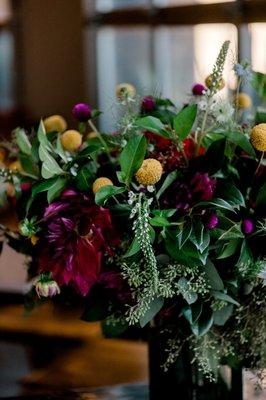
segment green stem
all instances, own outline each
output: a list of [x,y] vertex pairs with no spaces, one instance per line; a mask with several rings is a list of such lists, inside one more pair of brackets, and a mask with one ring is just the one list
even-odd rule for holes
[[241,84],[242,82],[240,77],[238,80],[236,92],[235,99],[235,121],[237,122],[239,114],[238,115],[239,109],[238,105],[237,101],[238,103],[238,98],[240,90]]
[[110,154],[109,148],[106,142],[99,131],[96,127],[92,121],[93,120],[89,120],[88,123],[92,129],[93,131],[97,133],[97,136],[102,144],[106,152],[110,162],[111,161],[112,161]]
[[257,174],[260,168],[262,161],[263,161],[265,152],[263,151],[260,158],[258,165],[254,174],[254,176]]
[[198,155],[199,151],[199,150],[201,146],[202,141],[206,133],[205,130],[206,125],[207,121],[208,113],[209,115],[210,101],[211,97],[208,98],[208,99],[206,108],[202,123],[201,130],[199,135],[199,139],[197,144],[196,149],[195,155]]

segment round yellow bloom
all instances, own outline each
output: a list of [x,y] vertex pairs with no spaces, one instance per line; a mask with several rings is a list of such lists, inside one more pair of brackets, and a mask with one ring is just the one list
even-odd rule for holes
[[266,151],[266,123],[261,123],[261,124],[254,126],[251,132],[251,137],[250,135],[251,142],[255,149],[259,150],[260,151]]
[[134,98],[136,94],[136,90],[134,86],[132,84],[128,83],[121,83],[116,86],[116,96],[119,100],[123,100],[125,98],[129,97]]
[[[213,77],[214,76],[210,75],[205,79],[205,83],[208,88],[211,89],[213,84]],[[225,86],[225,82],[223,78],[221,78],[218,84],[217,90],[222,90]]]
[[109,178],[105,177],[102,177],[98,178],[94,181],[92,189],[94,194],[96,194],[100,188],[107,186],[113,186],[113,183]]
[[53,132],[60,132],[58,133],[64,132],[67,128],[67,123],[65,119],[62,116],[58,115],[52,115],[52,116],[45,118],[43,121],[46,132],[46,133]]
[[61,143],[64,149],[70,152],[76,151],[81,145],[82,143],[82,136],[78,131],[74,130],[66,130],[61,136]]
[[22,172],[23,170],[23,169],[19,160],[14,160],[16,161],[11,162],[8,166],[9,169],[13,171],[15,171]]
[[98,132],[92,131],[87,134],[87,139],[92,139],[97,137],[98,136],[97,133]]
[[250,108],[252,104],[252,100],[251,100],[250,96],[245,93],[239,93],[235,98],[235,103],[238,108],[245,109]]
[[161,178],[163,171],[162,165],[161,164],[158,160],[151,158],[149,159],[145,159],[142,164],[138,171],[137,171],[135,175],[138,182],[143,185],[147,186],[156,184]]
[[34,245],[34,247],[37,243],[39,239],[36,235],[32,235],[30,238],[32,245]]

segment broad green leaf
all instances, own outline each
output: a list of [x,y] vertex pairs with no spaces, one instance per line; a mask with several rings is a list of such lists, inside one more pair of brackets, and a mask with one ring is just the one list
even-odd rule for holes
[[[126,253],[123,257],[123,258],[127,258],[132,256],[138,253],[141,249],[138,239],[135,236],[129,248]],[[154,241],[155,237],[155,232],[154,230],[150,225],[149,230],[151,244]]]
[[187,302],[189,304],[195,303],[198,297],[197,293],[191,291],[190,288],[190,287],[186,278],[183,277],[179,279],[177,283],[177,286],[180,292],[183,297]]
[[57,135],[56,146],[56,152],[61,158],[66,164],[68,160],[68,159],[64,150],[61,143],[60,136],[61,135]]
[[166,137],[169,137],[169,135],[166,130],[165,132],[165,127],[163,123],[159,119],[152,116],[148,116],[140,118],[139,117],[135,123],[137,127],[144,129],[151,132],[159,134]]
[[192,104],[182,109],[177,115],[174,119],[174,129],[180,141],[182,141],[188,136],[191,131],[195,121],[197,113],[197,106],[196,104]]
[[213,324],[213,314],[212,310],[204,308],[199,318],[195,324],[191,325],[192,332],[197,336],[202,336],[208,332],[211,328]]
[[177,171],[173,171],[169,173],[165,179],[162,185],[158,191],[156,195],[156,198],[159,199],[166,189],[176,180],[178,176],[178,172]]
[[209,258],[204,267],[204,271],[207,279],[210,285],[213,290],[224,290],[224,285],[222,280],[216,268]]
[[56,181],[53,184],[48,190],[47,193],[47,197],[48,203],[50,203],[57,197],[61,194],[62,190],[66,187],[67,181],[67,179],[66,178],[58,177]]
[[198,320],[201,314],[203,309],[203,305],[200,303],[195,303],[191,305],[189,306],[187,306],[182,309],[182,312],[185,317],[191,325],[195,324]]
[[258,93],[259,97],[265,100],[266,98],[266,74],[259,72],[253,71],[252,85]]
[[223,198],[229,203],[233,206],[235,206],[239,205],[245,207],[245,202],[244,198],[242,194],[237,187],[230,183],[226,183],[223,187],[222,189],[223,193]]
[[192,224],[190,220],[186,221],[188,222],[185,222],[182,228],[178,234],[177,237],[179,245],[180,250],[181,249],[190,237],[192,230]]
[[16,142],[22,153],[29,155],[31,154],[31,144],[27,135],[24,129],[18,128],[15,131],[15,136]]
[[35,184],[32,188],[32,198],[35,198],[37,194],[48,190],[51,186],[52,187],[55,182],[56,182],[57,178],[52,178],[50,179],[45,181],[39,182],[41,183]]
[[246,136],[242,133],[236,131],[234,132],[228,131],[230,132],[220,132],[222,136],[226,137],[230,142],[240,147],[241,148],[248,154],[255,158],[256,158],[256,154],[253,147]]
[[123,193],[126,189],[125,187],[118,187],[111,185],[106,185],[98,190],[95,196],[95,203],[98,205],[104,205],[107,200],[112,197],[119,194]]
[[230,296],[225,293],[218,291],[213,291],[213,295],[216,299],[228,302],[229,303],[231,303],[238,306],[240,305],[237,301]]
[[226,325],[225,324],[231,316],[233,312],[234,306],[231,304],[226,305],[226,306],[219,310],[214,311],[214,324],[220,326]]
[[257,206],[264,205],[266,205],[266,183],[264,183],[259,190],[256,201]]
[[239,222],[240,223],[236,223],[230,227],[227,231],[221,232],[218,239],[219,241],[226,240],[233,240],[239,238],[243,238],[244,236],[241,229],[241,223]]
[[153,226],[159,227],[163,227],[170,226],[171,224],[165,217],[161,216],[156,216],[150,219],[150,224]]
[[140,319],[140,326],[143,328],[145,326],[156,316],[163,306],[164,302],[164,299],[161,297],[159,297],[152,300],[149,305],[149,309],[146,312]]
[[204,157],[206,165],[207,165],[209,174],[212,175],[218,171],[221,170],[224,164],[225,158],[225,148],[226,142],[225,138],[221,138],[223,139],[216,140],[212,142],[208,148],[206,153]]
[[235,207],[231,205],[231,204],[224,200],[219,198],[208,201],[204,201],[196,204],[194,207],[195,208],[204,206],[216,207],[223,209],[225,209],[231,211],[235,213],[236,212],[234,208],[236,208]]
[[227,243],[224,244],[221,249],[218,253],[217,255],[217,259],[224,259],[229,257],[235,254],[237,251],[241,242],[241,239],[235,239],[231,240]]
[[20,154],[19,159],[24,172],[30,177],[34,179],[38,179],[39,177],[39,168],[37,164],[35,164],[30,156],[25,154]]
[[144,136],[135,136],[129,140],[122,152],[119,159],[120,164],[122,173],[124,174],[125,183],[128,187],[132,179],[133,174],[139,169],[145,157],[147,144],[146,140]]
[[46,134],[44,125],[42,119],[39,124],[39,126],[37,132],[37,136],[40,143],[49,148],[51,148],[51,146]]
[[65,173],[64,172],[57,162],[51,155],[42,143],[41,142],[39,149],[39,155],[40,159],[42,162],[42,177],[46,179],[48,179],[56,175],[61,175],[59,174]]

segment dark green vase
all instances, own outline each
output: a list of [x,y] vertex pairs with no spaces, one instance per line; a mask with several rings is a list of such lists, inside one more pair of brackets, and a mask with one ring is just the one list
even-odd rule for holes
[[239,400],[243,400],[243,392],[242,369],[236,370],[232,370],[230,382],[226,381],[221,375],[216,383],[212,383],[202,379],[202,376],[198,376],[195,367],[190,362],[189,351],[184,347],[176,363],[166,372],[161,367],[165,358],[164,346],[160,340],[160,335],[156,328],[150,328],[149,345],[150,384],[150,400]]

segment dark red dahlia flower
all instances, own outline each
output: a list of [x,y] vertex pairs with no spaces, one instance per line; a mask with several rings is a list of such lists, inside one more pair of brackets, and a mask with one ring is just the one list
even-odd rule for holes
[[50,271],[55,281],[60,285],[66,285],[71,284],[84,296],[88,293],[92,285],[98,280],[104,253],[112,254],[112,247],[119,243],[115,230],[112,224],[111,217],[109,210],[103,208],[93,204],[92,200],[86,196],[71,190],[67,190],[62,195],[60,200],[49,205],[45,211],[44,219],[45,223],[44,232],[44,237],[39,266],[40,272],[45,271]]

